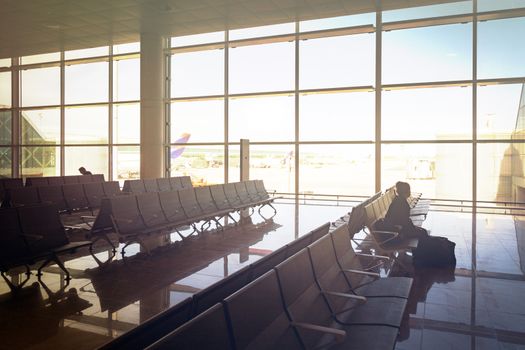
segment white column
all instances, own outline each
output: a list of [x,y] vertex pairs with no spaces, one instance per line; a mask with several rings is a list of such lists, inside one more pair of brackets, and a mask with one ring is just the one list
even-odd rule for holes
[[141,61],[140,65],[141,87],[141,107],[140,156],[141,154],[140,168],[141,178],[157,178],[164,177],[164,132],[165,120],[163,102],[164,74],[164,61],[163,57],[164,41],[161,35],[154,33],[141,33]]

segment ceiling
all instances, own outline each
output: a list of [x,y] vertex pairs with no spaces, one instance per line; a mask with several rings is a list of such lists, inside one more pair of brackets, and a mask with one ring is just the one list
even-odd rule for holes
[[[168,36],[193,34],[288,22],[299,20],[330,17],[375,11],[377,0],[0,0],[0,58],[28,55],[101,46],[139,41],[141,32],[155,32]],[[424,0],[381,0],[382,9],[389,9],[451,1]]]

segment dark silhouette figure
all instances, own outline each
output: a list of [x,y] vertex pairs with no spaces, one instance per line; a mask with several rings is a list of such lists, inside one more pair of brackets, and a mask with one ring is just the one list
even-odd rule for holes
[[81,174],[84,175],[92,175],[92,172],[89,171],[84,168],[86,167],[81,167],[78,169]]
[[428,235],[427,231],[423,228],[415,226],[410,218],[410,207],[407,200],[410,196],[410,186],[408,183],[400,181],[396,183],[396,192],[398,193],[390,205],[384,219],[384,224],[388,227],[395,227],[397,232],[399,232],[402,239],[407,238],[427,236]]

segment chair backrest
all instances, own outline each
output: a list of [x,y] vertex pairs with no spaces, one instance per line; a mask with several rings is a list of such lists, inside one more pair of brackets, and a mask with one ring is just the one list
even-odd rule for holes
[[184,189],[181,183],[181,177],[171,177],[169,178],[171,189],[176,191]]
[[[232,295],[225,299],[224,303],[228,313],[236,349],[288,349],[293,350],[302,348],[301,344],[297,338],[288,318],[284,308],[275,271],[271,270]],[[247,323],[247,315],[250,321]]]
[[[73,175],[69,176],[62,176],[64,184],[78,184],[79,182],[79,176],[78,176],[77,175]],[[85,175],[87,178],[88,176],[90,181],[91,179],[91,175]],[[79,175],[81,176],[85,176],[83,175]]]
[[285,260],[288,256],[288,246],[286,245],[261,258],[250,265],[250,269],[252,274],[252,279],[255,279],[263,275]]
[[[282,293],[285,306],[292,321],[310,323],[326,326],[330,324],[332,319],[330,310],[326,304],[323,296],[317,286],[307,249],[303,249],[298,253],[289,258],[275,268],[277,273]],[[323,334],[315,332],[310,332],[299,329],[298,332],[307,348],[311,348],[318,343]]]
[[132,180],[125,180],[122,192],[128,192],[136,194],[141,193],[145,193],[146,189],[144,185],[144,181],[140,179],[136,179]]
[[374,208],[373,203],[371,203],[365,206],[365,225],[370,229],[371,229],[376,220],[376,216]]
[[93,174],[91,177],[92,182],[105,182],[104,175],[105,174]]
[[136,200],[136,195],[130,195],[126,196],[115,196],[110,198],[111,208],[111,216],[116,229],[120,235],[125,235],[136,234],[145,229],[146,227],[141,217]]
[[198,203],[195,195],[195,191],[192,187],[191,189],[186,189],[178,191],[179,195],[180,202],[182,206],[187,217],[190,218],[201,216],[203,212]]
[[233,184],[235,185],[234,186],[238,196],[243,204],[248,204],[253,202],[253,201],[250,197],[246,188],[245,182],[237,182]]
[[167,191],[165,192],[159,192],[159,198],[162,209],[164,214],[166,218],[170,223],[174,223],[181,222],[186,220],[186,216],[179,199],[178,191]]
[[62,189],[67,206],[68,210],[72,211],[73,210],[88,208],[89,204],[84,192],[83,185],[79,183],[74,184],[66,184],[62,186]]
[[193,314],[197,315],[207,309],[231,295],[249,283],[252,279],[251,269],[249,267],[245,267],[209,286],[193,295]]
[[249,195],[253,200],[259,200],[264,199],[264,198],[260,196],[255,184],[255,180],[248,180],[250,181],[245,181],[245,185]]
[[159,178],[155,181],[157,181],[157,185],[159,189],[159,191],[169,191],[171,190],[170,179],[168,178]]
[[210,188],[207,186],[202,186],[204,187],[199,187],[195,188],[195,194],[199,205],[204,213],[209,214],[218,211],[210,191]]
[[322,237],[326,236],[328,234],[330,227],[330,222],[328,222],[311,231],[311,242],[314,242]]
[[26,243],[22,236],[16,209],[12,208],[0,209],[0,225],[1,229],[0,238],[0,270],[5,272],[13,262],[23,261],[26,257],[31,256]]
[[232,207],[229,202],[225,195],[223,185],[219,184],[217,185],[213,185],[209,186],[212,197],[217,208],[221,210],[231,209]]
[[255,185],[260,197],[263,199],[265,199],[269,198],[269,195],[264,185],[264,184],[263,180],[255,180]]
[[48,184],[51,185],[55,186],[58,185],[62,185],[66,182],[64,182],[64,177],[60,176],[50,176],[52,177],[48,177]]
[[96,208],[100,207],[101,203],[102,197],[104,197],[104,193],[103,184],[100,182],[92,182],[88,183],[82,184],[84,191],[89,207],[92,208]]
[[234,207],[239,206],[243,204],[239,197],[235,188],[235,184],[233,183],[228,183],[223,185],[223,188],[227,199],[231,206]]
[[297,253],[301,250],[307,247],[312,241],[312,232],[310,232],[306,234],[287,244],[287,256],[289,257],[296,254]]
[[62,185],[50,185],[48,186],[42,186],[37,188],[40,200],[43,203],[51,204],[56,205],[59,211],[65,211],[68,209],[63,193],[62,189]]
[[[316,279],[322,289],[327,291],[345,293],[349,293],[351,289],[349,284],[337,261],[334,250],[331,235],[327,235],[312,244],[307,248],[309,253]],[[328,298],[329,305],[333,311],[343,309],[349,302],[343,298]]]
[[159,199],[158,192],[150,192],[142,194],[136,196],[138,207],[144,223],[147,227],[159,227],[168,223],[168,221],[164,215]]
[[183,176],[181,177],[180,178],[180,182],[182,186],[183,189],[186,189],[193,188],[193,183],[192,185],[191,177],[189,176]]
[[122,194],[121,190],[120,189],[118,181],[109,181],[107,182],[102,182],[104,193],[105,196],[113,196]]
[[47,177],[30,177],[26,178],[25,186],[27,187],[30,186],[45,186],[49,185]]
[[223,305],[219,303],[184,324],[147,348],[145,349],[178,349],[183,350],[204,349],[233,350],[233,345],[229,335],[228,324]]
[[143,180],[145,191],[148,192],[159,192],[159,188],[157,183],[157,179],[145,179]]
[[34,254],[38,254],[42,252],[47,252],[55,248],[68,244],[69,242],[60,219],[57,207],[54,205],[39,205],[37,206],[31,206],[19,207],[16,209],[18,213],[22,233],[26,235],[41,236],[42,238],[29,243],[29,250]]
[[91,235],[94,235],[112,230],[113,230],[113,223],[111,217],[111,201],[110,201],[112,197],[105,197],[101,199],[100,205],[100,209],[94,222],[90,232]]
[[365,221],[366,217],[365,208],[362,202],[361,203],[352,208],[349,219],[348,226],[348,232],[351,239],[357,233],[361,231],[365,225]]
[[6,198],[10,203],[11,206],[15,207],[19,206],[34,205],[40,203],[40,198],[39,200],[38,192],[36,187],[23,187],[21,188],[15,188],[7,190],[7,194]]
[[187,298],[172,307],[143,322],[138,326],[125,333],[97,349],[100,350],[135,349],[143,349],[152,344],[183,324],[190,320],[192,309],[192,298]]
[[3,188],[6,189],[20,188],[24,186],[22,178],[3,178],[5,179],[0,179],[3,185]]
[[77,175],[78,183],[89,183],[94,182],[93,179],[93,175],[79,175],[78,177]]

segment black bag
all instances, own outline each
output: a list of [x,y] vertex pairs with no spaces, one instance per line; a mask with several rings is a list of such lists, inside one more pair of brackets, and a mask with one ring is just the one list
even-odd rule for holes
[[456,263],[456,259],[454,251],[456,243],[449,241],[446,237],[429,236],[419,238],[418,246],[413,252],[413,263],[415,267],[455,267]]

